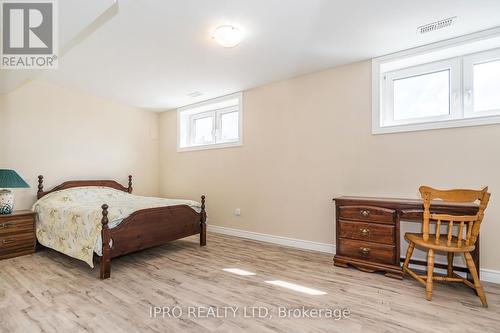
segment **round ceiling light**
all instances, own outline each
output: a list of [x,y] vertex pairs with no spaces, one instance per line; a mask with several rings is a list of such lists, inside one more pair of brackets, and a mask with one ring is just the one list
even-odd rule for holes
[[224,47],[235,47],[241,42],[242,38],[242,32],[234,26],[228,25],[223,25],[216,28],[211,37],[220,45]]

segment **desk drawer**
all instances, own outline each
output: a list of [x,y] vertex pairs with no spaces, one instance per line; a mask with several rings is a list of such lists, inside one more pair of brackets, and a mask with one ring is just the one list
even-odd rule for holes
[[34,219],[30,217],[25,217],[23,218],[2,219],[0,222],[0,237],[11,234],[22,233],[26,233],[33,232],[34,228]]
[[395,245],[395,227],[391,225],[387,225],[372,223],[361,222],[351,221],[347,221],[339,220],[339,237],[353,239],[357,240],[361,240],[392,245]]
[[9,235],[0,237],[0,252],[7,251],[10,249],[15,248],[28,247],[30,246],[34,248],[35,244],[35,236],[33,232],[18,234]]
[[378,207],[370,206],[339,206],[339,218],[344,219],[362,221],[382,223],[395,224],[395,210]]
[[395,264],[395,259],[396,255],[395,246],[375,243],[364,241],[353,240],[341,238],[339,240],[339,254],[343,256],[374,262],[382,263],[387,264]]
[[35,253],[35,249],[33,244],[29,245],[13,247],[8,249],[4,249],[0,248],[0,260],[5,259],[12,258],[24,255]]

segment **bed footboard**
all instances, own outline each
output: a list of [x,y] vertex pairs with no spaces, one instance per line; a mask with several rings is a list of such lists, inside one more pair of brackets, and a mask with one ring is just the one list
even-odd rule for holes
[[122,255],[156,246],[162,245],[170,241],[197,234],[200,234],[200,246],[206,246],[206,223],[205,196],[201,196],[201,209],[200,213],[196,213],[193,209],[186,205],[179,205],[155,208],[140,210],[135,212],[125,219],[115,228],[109,230],[108,223],[108,207],[105,203],[102,207],[102,256],[100,260],[100,278],[105,279],[110,277],[111,265],[111,259]]

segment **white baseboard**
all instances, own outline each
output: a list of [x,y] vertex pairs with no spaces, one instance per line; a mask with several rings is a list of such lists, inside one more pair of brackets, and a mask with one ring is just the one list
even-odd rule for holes
[[500,271],[488,269],[480,269],[481,280],[484,281],[493,283],[500,284]]
[[[489,269],[480,269],[480,277],[481,281],[486,282],[494,283],[496,284],[500,284],[500,271],[493,270]],[[425,271],[427,267],[423,266],[410,264],[410,268],[419,269],[423,271]],[[446,269],[436,268],[434,270],[435,273],[446,274]],[[463,277],[466,277],[467,273],[458,272],[457,274]]]
[[[334,255],[336,250],[335,245],[291,238],[254,232],[244,230],[213,225],[207,225],[208,231],[243,238],[259,241],[301,249],[309,250],[326,253]],[[488,269],[480,269],[481,279],[482,281],[500,284],[500,271]],[[445,270],[440,271],[436,271],[441,273]]]
[[331,254],[335,254],[335,245],[291,238],[260,233],[231,228],[224,227],[212,225],[207,225],[208,231],[228,235],[254,240],[276,244],[295,248],[315,251],[327,253]]
[[[411,269],[418,270],[422,272],[425,272],[427,268],[426,266],[415,264],[411,264],[410,262],[409,266]],[[445,269],[435,267],[434,269],[434,273],[443,274],[443,275],[447,274],[447,270]],[[467,273],[463,272],[456,272],[456,274],[465,278],[467,275]]]

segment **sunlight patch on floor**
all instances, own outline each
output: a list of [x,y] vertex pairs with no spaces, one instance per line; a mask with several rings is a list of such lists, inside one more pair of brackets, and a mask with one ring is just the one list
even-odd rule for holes
[[237,268],[224,268],[223,271],[231,273],[242,276],[252,276],[257,274],[252,272],[251,272]]
[[292,290],[304,293],[311,295],[325,295],[328,293],[319,290],[310,288],[300,285],[280,280],[274,280],[272,281],[265,281],[266,283],[278,286]]

